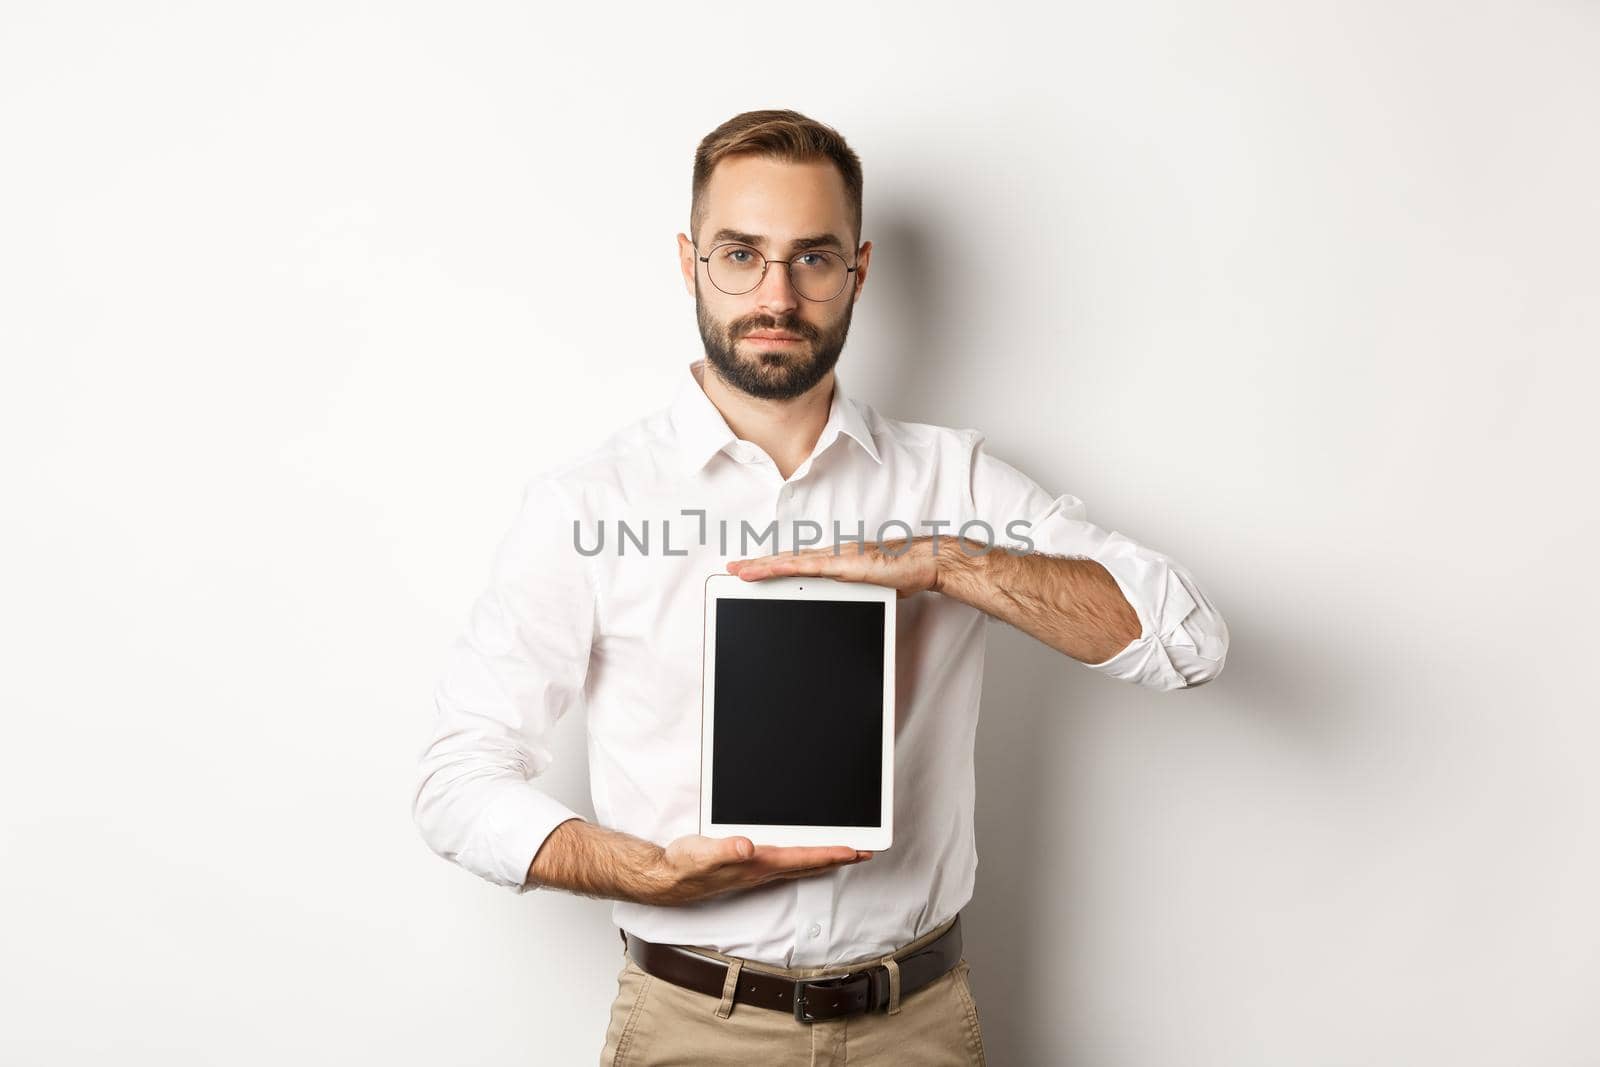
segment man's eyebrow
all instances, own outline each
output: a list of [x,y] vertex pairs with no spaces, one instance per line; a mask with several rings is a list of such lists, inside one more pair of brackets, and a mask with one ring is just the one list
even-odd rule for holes
[[[723,228],[716,231],[711,238],[712,245],[730,241],[746,244],[759,248],[765,248],[768,239],[763,235],[751,234],[728,228]],[[823,233],[802,237],[795,240],[792,245],[793,250],[798,251],[811,248],[830,247],[842,253],[846,251],[844,244],[835,235]]]

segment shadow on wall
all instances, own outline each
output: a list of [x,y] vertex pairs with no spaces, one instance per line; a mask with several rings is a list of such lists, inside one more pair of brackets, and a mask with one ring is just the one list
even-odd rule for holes
[[[1072,721],[1063,709],[1096,702],[1097,679],[1028,636],[997,622],[988,625],[984,694],[978,729],[976,776],[976,845],[979,861],[973,898],[963,912],[972,984],[983,1027],[987,1058],[996,1063],[1031,1063],[1044,1050],[1064,1051],[1058,1028],[1071,1010],[1067,961],[1045,959],[1071,941],[1042,932],[1070,930],[1072,901],[1062,885],[1053,885],[1040,853],[1049,852],[1058,868],[1074,854],[1073,842],[1059,833],[1061,818],[1053,812],[1046,816],[1047,784],[1071,764],[1063,746],[1071,746]],[[1039,1019],[1039,1002],[1055,999],[1058,1019]]]
[[[938,215],[912,205],[898,209],[875,210],[862,235],[875,245],[866,291],[855,312],[850,341],[839,362],[839,373],[854,394],[869,400],[883,415],[908,421],[960,426],[959,399],[951,388],[963,381],[971,356],[960,351],[963,316],[971,311],[971,279],[962,275],[960,250],[926,220]],[[857,345],[858,336],[868,343]]]
[[[1227,615],[1233,644],[1222,676],[1206,687],[1187,692],[1152,692],[1104,678],[1002,623],[989,623],[983,700],[976,746],[976,844],[979,860],[974,898],[963,911],[972,981],[990,1061],[998,1063],[1043,1063],[1092,1052],[1082,1041],[1099,1030],[1088,1016],[1095,981],[1085,924],[1106,914],[1106,902],[1074,900],[1074,886],[1093,880],[1082,873],[1096,858],[1073,830],[1097,819],[1089,786],[1072,787],[1072,779],[1094,777],[1084,761],[1094,758],[1099,717],[1134,714],[1179,717],[1192,716],[1201,702],[1219,730],[1243,730],[1266,736],[1331,773],[1361,759],[1360,730],[1350,709],[1362,706],[1363,669],[1354,647],[1344,653],[1251,626],[1236,610]],[[1139,923],[1138,914],[1115,910],[1119,922]],[[1105,936],[1095,936],[1093,951],[1104,951]],[[1226,613],[1228,597],[1218,595],[1217,606]],[[1250,649],[1248,657],[1235,659],[1239,647]]]

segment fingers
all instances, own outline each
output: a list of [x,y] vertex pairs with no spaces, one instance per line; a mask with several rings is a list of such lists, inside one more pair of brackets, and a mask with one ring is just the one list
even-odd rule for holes
[[707,868],[748,867],[756,878],[764,880],[773,876],[800,876],[827,871],[835,867],[869,860],[875,854],[843,846],[786,846],[754,845],[748,837],[738,836],[718,839],[700,838],[694,842],[693,856],[702,866]]
[[750,861],[786,869],[823,865],[839,861],[870,858],[874,853],[854,849],[847,846],[788,846],[754,845],[748,837],[737,836],[725,838],[687,838],[685,842],[691,842],[691,854],[704,862],[722,864]]
[[702,870],[698,880],[702,888],[688,899],[697,899],[739,889],[748,889],[778,881],[796,879],[823,874],[838,868],[870,860],[874,853],[843,846],[783,846],[755,845],[746,837],[715,838],[689,837],[680,842],[687,854],[684,858]]
[[669,860],[675,860],[680,866],[708,870],[748,861],[755,852],[755,847],[748,837],[738,836],[723,838],[714,838],[697,835],[687,835],[670,843],[666,849]]
[[757,846],[752,857],[753,861],[779,869],[801,869],[831,865],[843,861],[856,861],[861,854],[857,850],[844,846]]
[[736,836],[722,839],[708,839],[713,847],[707,859],[715,865],[724,865],[742,862],[749,859],[755,851],[754,845],[747,837]]
[[755,869],[762,882],[783,878],[799,878],[825,873],[838,867],[856,864],[870,858],[873,854],[843,847],[821,847],[765,848],[758,846],[756,857],[746,866]]

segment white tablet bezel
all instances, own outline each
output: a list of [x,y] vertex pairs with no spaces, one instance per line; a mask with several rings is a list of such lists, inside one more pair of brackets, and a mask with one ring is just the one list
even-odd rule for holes
[[[750,581],[728,573],[710,575],[706,581],[702,674],[702,736],[699,833],[709,837],[748,836],[753,843],[779,845],[840,845],[866,851],[884,851],[891,846],[893,833],[894,787],[896,590],[885,586],[817,577],[782,576]],[[874,827],[846,827],[716,823],[712,821],[713,723],[717,602],[723,598],[879,602],[884,604],[884,659],[882,767],[880,809],[882,825]]]

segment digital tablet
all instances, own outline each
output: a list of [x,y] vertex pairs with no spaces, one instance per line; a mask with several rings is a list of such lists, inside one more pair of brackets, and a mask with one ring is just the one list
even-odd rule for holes
[[884,851],[892,844],[896,592],[890,587],[824,578],[784,576],[748,582],[732,574],[715,574],[706,580],[703,659],[700,833],[709,837],[746,836],[759,845],[839,845],[872,851]]

